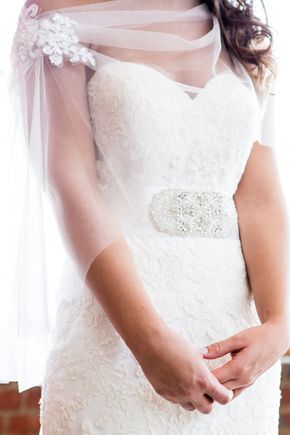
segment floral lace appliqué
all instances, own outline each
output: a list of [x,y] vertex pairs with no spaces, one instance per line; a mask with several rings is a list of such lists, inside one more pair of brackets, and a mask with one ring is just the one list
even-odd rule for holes
[[[281,363],[279,360],[242,394],[226,406],[214,402],[211,415],[187,411],[178,405],[168,402],[157,394],[146,377],[141,367],[112,324],[93,293],[86,288],[70,265],[61,284],[66,295],[73,287],[73,295],[59,305],[47,368],[42,390],[41,410],[41,422],[44,435],[278,435],[279,404],[281,395],[279,386]],[[240,243],[236,240],[160,237],[126,236],[139,276],[153,305],[169,327],[197,348],[231,336],[242,330],[259,324],[258,315],[246,281],[246,270]],[[213,360],[203,360],[210,370],[223,365],[231,359],[229,354]]]
[[16,63],[18,60],[25,61],[30,58],[34,59],[43,54],[49,57],[51,64],[61,67],[66,59],[72,63],[76,63],[80,62],[94,67],[95,63],[93,52],[79,43],[80,40],[76,33],[74,28],[77,23],[64,15],[56,13],[46,18],[36,19],[39,8],[35,3],[29,7],[24,9],[21,13],[14,43],[14,52]]

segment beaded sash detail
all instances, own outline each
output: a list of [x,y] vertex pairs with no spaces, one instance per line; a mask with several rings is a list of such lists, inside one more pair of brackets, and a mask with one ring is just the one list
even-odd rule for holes
[[205,237],[214,238],[239,238],[238,222],[236,209],[233,198],[218,192],[210,191],[195,191],[183,189],[163,189],[153,195],[148,210],[151,221],[156,229],[161,232],[177,236]]

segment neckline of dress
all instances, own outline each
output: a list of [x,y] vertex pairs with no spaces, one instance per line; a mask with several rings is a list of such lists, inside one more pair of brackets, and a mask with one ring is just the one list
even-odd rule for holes
[[[228,69],[224,70],[224,71],[214,75],[209,79],[204,87],[195,87],[175,80],[171,78],[158,69],[156,69],[149,64],[145,63],[129,61],[117,60],[116,62],[119,64],[132,65],[137,65],[142,68],[143,67],[150,71],[155,71],[166,80],[168,80],[171,84],[174,87],[180,91],[190,103],[195,105],[197,102],[213,83],[217,80],[224,79],[227,77],[231,77],[240,82],[238,78],[233,72]],[[99,71],[108,64],[104,64],[91,76],[87,83],[87,88],[90,84],[94,79]],[[194,93],[196,95],[193,99],[187,92]],[[115,63],[114,61],[111,63]]]

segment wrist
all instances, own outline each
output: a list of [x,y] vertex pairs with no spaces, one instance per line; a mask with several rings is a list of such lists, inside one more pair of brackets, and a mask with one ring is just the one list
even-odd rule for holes
[[287,351],[290,346],[290,336],[289,321],[283,317],[278,317],[274,316],[276,317],[271,317],[264,322],[263,324],[266,328],[267,327],[271,328],[271,330],[275,331],[275,336],[277,337],[277,341],[282,343],[283,348],[285,348],[285,352]]
[[267,325],[271,325],[274,327],[281,328],[281,330],[288,330],[289,326],[289,321],[287,317],[283,316],[273,316],[269,317],[262,323]]
[[135,327],[133,333],[129,334],[125,339],[127,345],[130,349],[136,358],[141,357],[145,353],[151,353],[158,349],[161,343],[165,338],[169,331],[169,327],[163,321],[163,320],[157,317],[146,323]]

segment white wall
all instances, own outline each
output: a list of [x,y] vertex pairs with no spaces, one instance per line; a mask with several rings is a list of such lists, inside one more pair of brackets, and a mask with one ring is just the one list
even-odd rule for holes
[[290,83],[290,61],[289,50],[290,40],[289,36],[290,16],[290,2],[281,0],[266,0],[265,2],[268,12],[269,18],[269,22],[273,28],[275,40],[275,55],[278,62],[279,72],[276,91],[276,108],[275,123],[276,131],[277,153],[281,177],[288,205],[290,204],[290,181],[289,177],[290,155],[289,120]]

